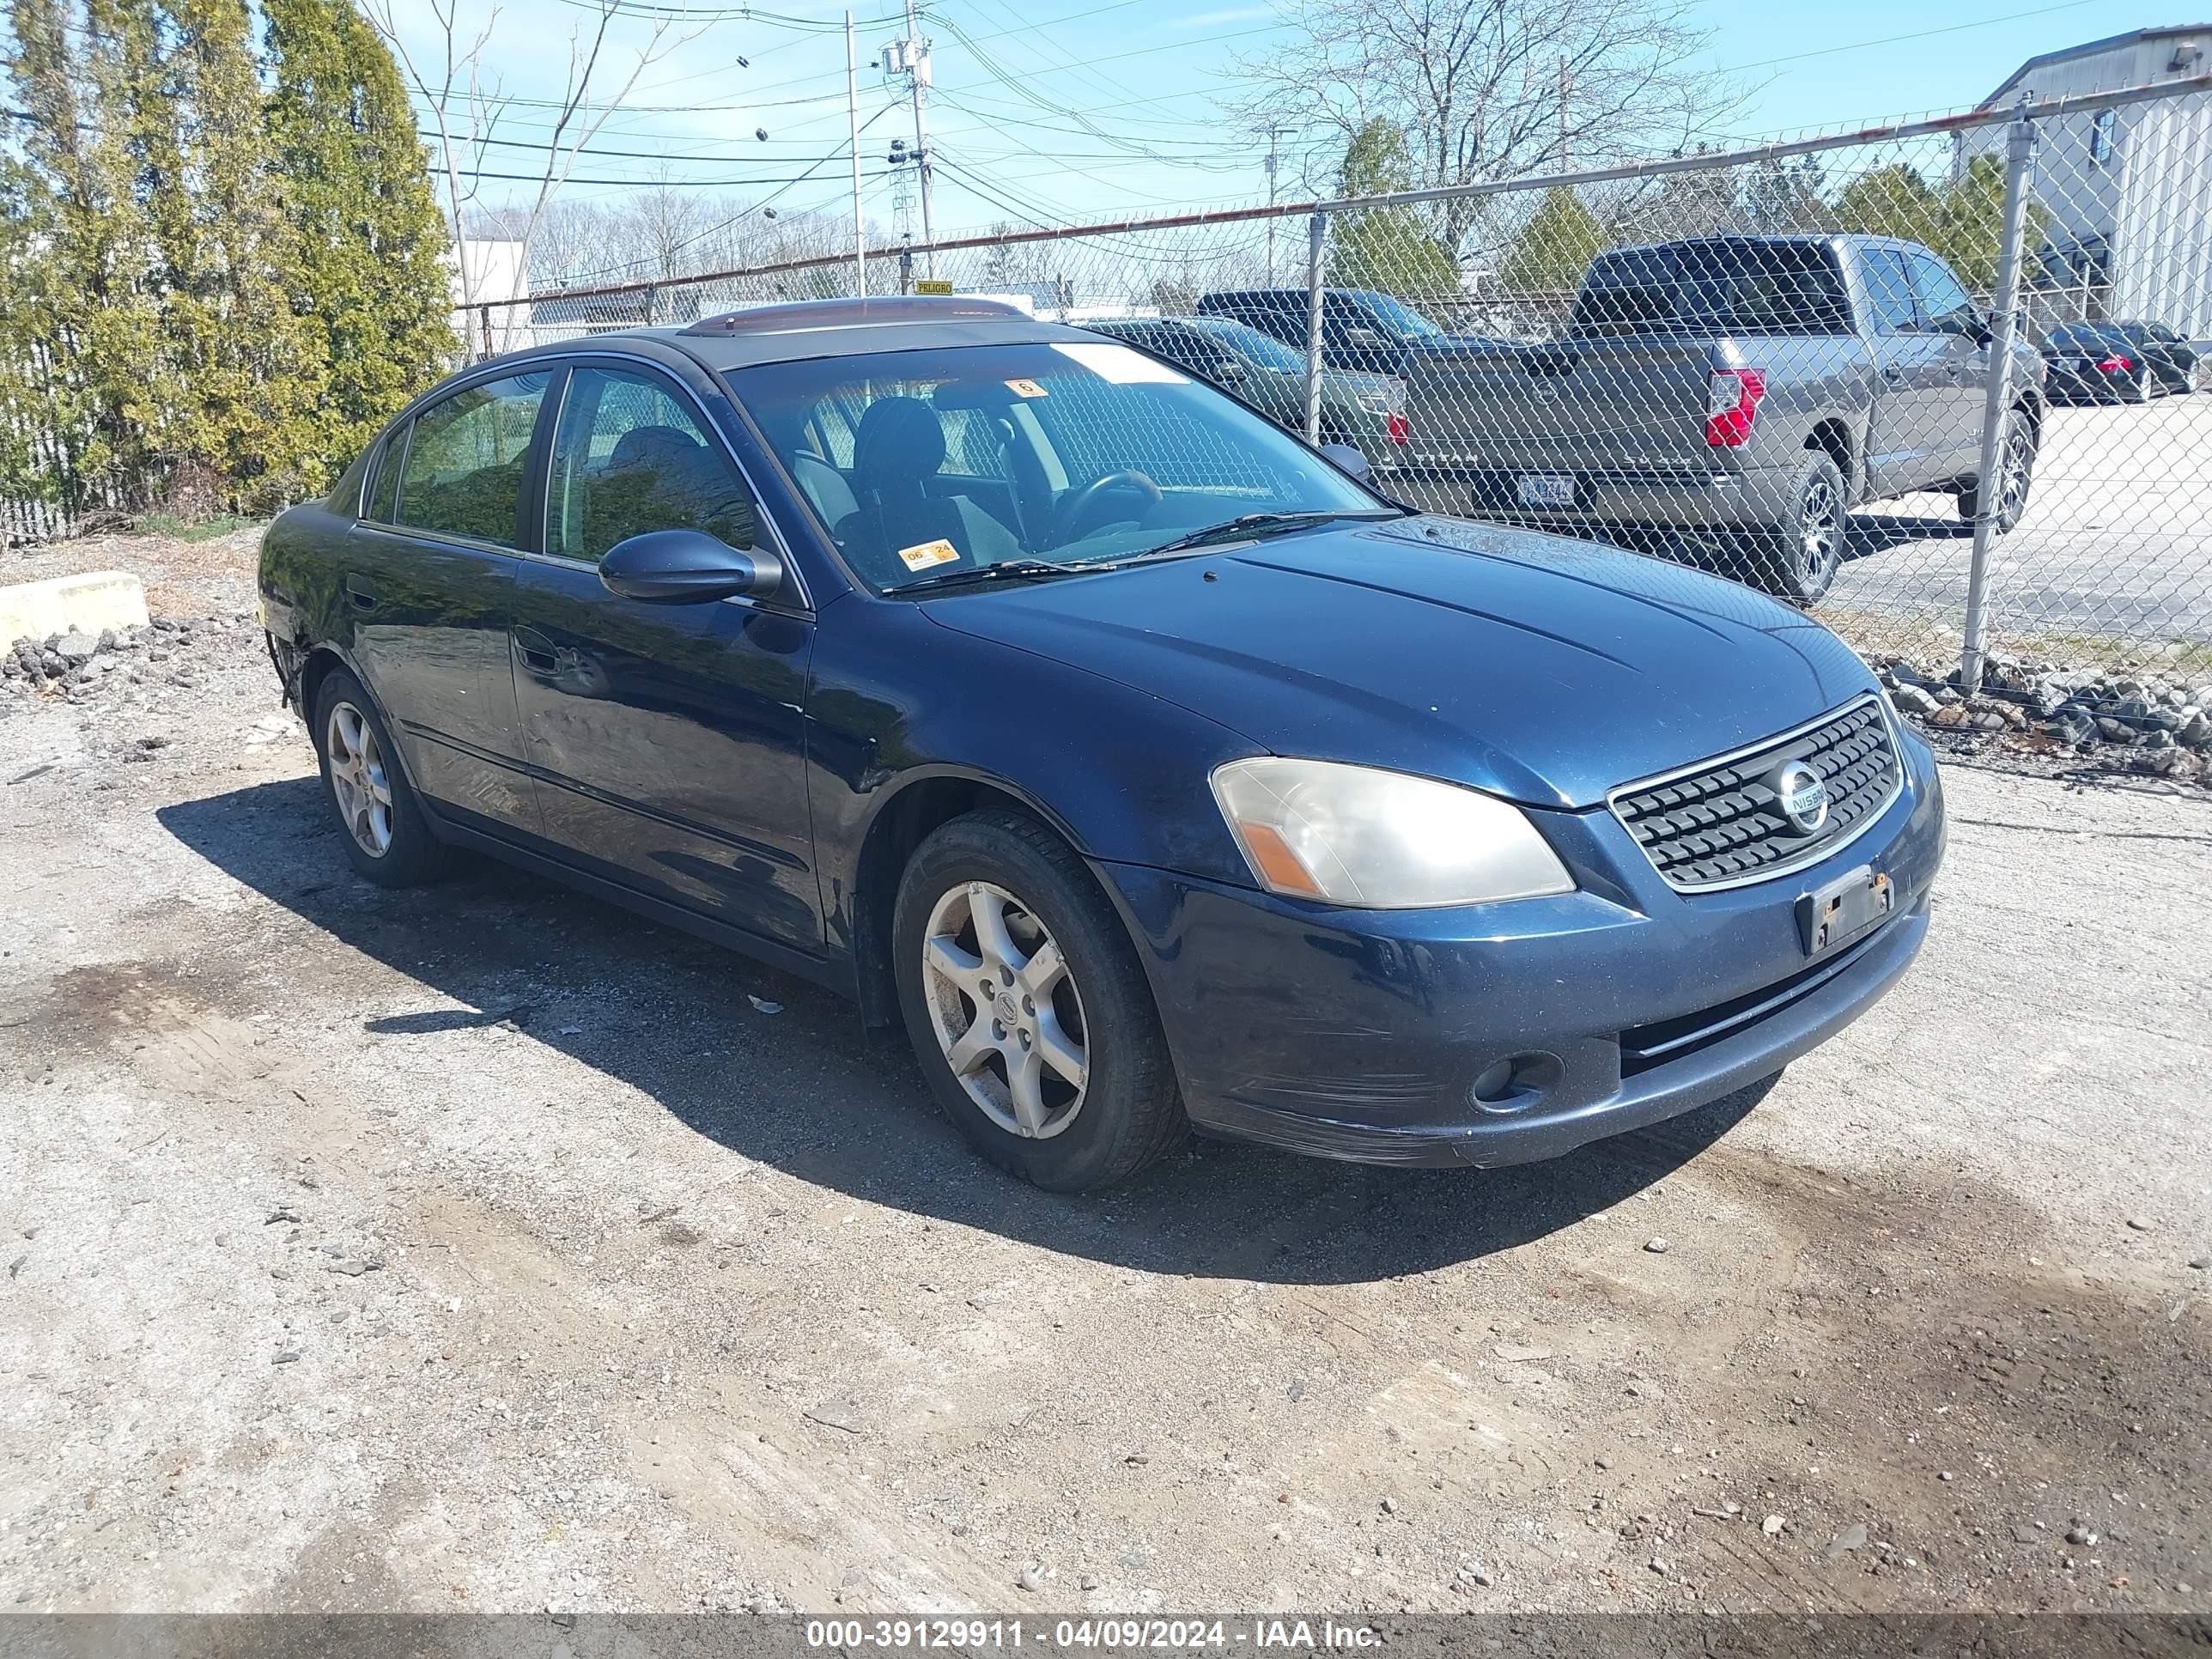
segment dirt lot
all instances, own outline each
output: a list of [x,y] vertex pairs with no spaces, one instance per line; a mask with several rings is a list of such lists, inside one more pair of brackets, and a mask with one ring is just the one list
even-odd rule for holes
[[111,562],[146,570],[161,610],[218,617],[78,694],[0,697],[0,1607],[76,1609],[1133,1609],[2160,1608],[2212,1607],[2212,824],[2199,798],[1952,769],[1953,847],[1929,951],[1903,990],[1763,1092],[1547,1166],[1492,1175],[1370,1171],[1200,1144],[1135,1187],[1088,1200],[1037,1194],[977,1165],[931,1109],[903,1053],[862,1044],[848,1011],[821,993],[531,879],[482,866],[433,890],[388,895],[349,876],[252,627],[246,536],[194,549],[132,542],[9,556],[5,579]]

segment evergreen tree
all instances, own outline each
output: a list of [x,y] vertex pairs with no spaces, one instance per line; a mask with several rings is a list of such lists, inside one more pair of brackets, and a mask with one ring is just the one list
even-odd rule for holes
[[310,415],[315,457],[325,468],[343,465],[399,407],[450,367],[459,347],[451,325],[449,281],[444,260],[450,242],[398,71],[385,44],[346,0],[263,0],[270,88],[267,105],[268,135],[288,235],[283,282],[307,355],[325,368],[325,392]]
[[1601,223],[1568,185],[1550,189],[1516,238],[1500,269],[1500,280],[1508,291],[1519,294],[1549,293],[1576,289],[1594,257],[1607,246],[1607,238]]
[[1834,216],[1838,228],[1849,232],[1897,238],[1934,246],[1940,240],[1944,203],[1916,168],[1901,163],[1875,168],[1853,179],[1838,196]]
[[328,374],[327,360],[312,349],[287,290],[295,241],[283,211],[245,0],[165,0],[172,36],[167,110],[185,187],[162,190],[152,198],[167,281],[167,331],[187,394],[172,435],[176,489],[195,496],[205,475],[210,499],[264,508],[291,499],[322,473],[314,416]]
[[11,495],[48,501],[71,514],[100,495],[136,506],[159,471],[173,379],[161,369],[162,282],[148,201],[165,177],[173,178],[173,155],[155,137],[165,97],[156,24],[149,7],[124,0],[94,0],[80,13],[64,0],[12,0],[9,18],[19,52],[9,67],[20,145],[6,161],[5,298],[0,298],[0,399],[27,417],[0,448],[0,477]]
[[[1417,208],[1401,206],[1354,210],[1332,216],[1326,279],[1334,286],[1373,289],[1405,297],[1418,305],[1429,296],[1456,297],[1459,290],[1458,266],[1447,248],[1425,228]],[[1402,132],[1385,120],[1369,120],[1349,142],[1340,173],[1340,191],[1347,197],[1383,194],[1411,188],[1412,167]]]

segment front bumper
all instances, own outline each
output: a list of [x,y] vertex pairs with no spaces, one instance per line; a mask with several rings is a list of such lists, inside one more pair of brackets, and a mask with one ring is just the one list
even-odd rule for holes
[[[1867,831],[1824,861],[1766,883],[1690,895],[1669,890],[1607,811],[1534,815],[1583,885],[1562,897],[1439,911],[1372,912],[1320,907],[1135,866],[1098,865],[1141,946],[1190,1117],[1200,1130],[1314,1155],[1376,1163],[1493,1166],[1534,1161],[1691,1110],[1774,1073],[1861,1015],[1905,974],[1922,944],[1946,831],[1932,755],[1915,738],[1899,734],[1907,777],[1901,794]],[[1899,894],[1892,915],[1877,931],[1809,964],[1797,930],[1796,898],[1863,865],[1889,875]],[[1501,1060],[1520,1061],[1514,1090],[1504,1099],[1477,1102],[1474,1081]]]

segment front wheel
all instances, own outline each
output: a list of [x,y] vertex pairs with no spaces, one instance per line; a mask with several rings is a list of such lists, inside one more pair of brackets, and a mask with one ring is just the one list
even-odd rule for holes
[[1791,524],[1772,534],[1754,562],[1753,576],[1755,586],[1799,605],[1810,606],[1826,594],[1841,564],[1846,524],[1846,489],[1842,471],[1832,457],[1820,453],[1809,456],[1798,474],[1790,498],[1795,510]]
[[1139,962],[1121,922],[1078,856],[1043,824],[1011,811],[974,812],[940,827],[917,848],[901,880],[893,929],[895,972],[904,1023],[932,1093],[969,1142],[996,1166],[1049,1190],[1087,1190],[1127,1178],[1174,1146],[1188,1130],[1165,1042]]

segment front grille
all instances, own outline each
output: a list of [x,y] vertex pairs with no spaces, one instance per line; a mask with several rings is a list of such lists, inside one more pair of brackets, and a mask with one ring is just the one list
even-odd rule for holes
[[[1610,799],[1614,811],[1670,886],[1681,890],[1706,890],[1770,878],[1824,857],[1858,834],[1887,806],[1901,787],[1901,769],[1892,734],[1878,698],[1870,696],[1812,725],[1741,751],[1615,791]],[[1817,772],[1830,793],[1826,820],[1812,834],[1801,833],[1781,811],[1773,781],[1782,768],[1800,760]]]

